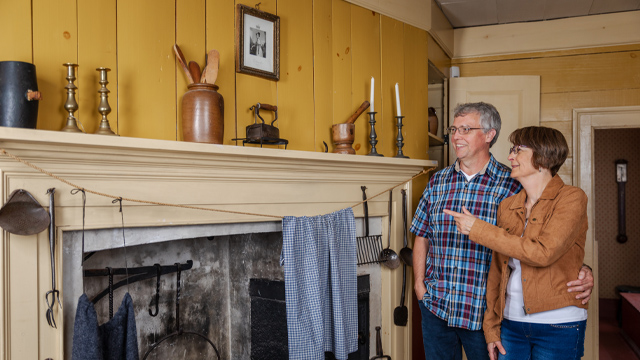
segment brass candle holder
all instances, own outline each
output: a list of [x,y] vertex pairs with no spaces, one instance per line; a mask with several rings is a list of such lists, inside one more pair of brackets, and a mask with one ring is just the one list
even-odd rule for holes
[[107,115],[111,112],[111,108],[108,102],[108,93],[110,93],[106,86],[109,83],[107,77],[107,73],[112,70],[104,67],[100,67],[95,70],[100,72],[100,80],[99,82],[101,86],[100,90],[98,92],[100,95],[100,102],[98,107],[98,111],[102,116],[99,127],[94,134],[109,135],[117,135],[111,130]]
[[71,63],[66,63],[62,65],[67,67],[67,74],[66,78],[69,83],[64,87],[67,91],[67,99],[64,106],[65,110],[69,113],[67,118],[66,125],[60,130],[67,132],[82,132],[78,126],[78,122],[73,113],[78,110],[78,103],[76,102],[75,95],[77,88],[74,83],[76,79],[76,69],[79,65]]
[[396,144],[398,148],[396,156],[393,157],[398,158],[408,158],[410,157],[404,155],[402,149],[403,145],[404,147],[403,137],[401,129],[403,125],[402,121],[403,121],[404,116],[396,116],[397,122],[398,133],[396,141]]
[[370,140],[369,142],[371,146],[371,149],[367,156],[379,156],[381,157],[385,155],[383,155],[378,153],[376,148],[377,142],[378,144],[377,135],[375,129],[375,125],[376,121],[375,118],[375,114],[378,112],[368,112],[369,118],[370,116],[369,123],[371,128],[370,131]]

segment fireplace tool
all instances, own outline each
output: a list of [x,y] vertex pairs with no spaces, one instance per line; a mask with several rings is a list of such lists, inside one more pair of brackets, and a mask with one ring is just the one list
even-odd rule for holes
[[357,237],[357,265],[361,265],[375,263],[380,263],[381,261],[378,256],[382,250],[382,240],[381,235],[369,235],[369,226],[368,203],[366,193],[366,186],[361,186],[362,192],[363,193],[364,221],[365,236]]
[[[262,148],[262,144],[273,145],[285,145],[285,150],[289,140],[279,138],[279,129],[273,125],[278,119],[278,111],[277,106],[273,105],[257,103],[256,105],[251,106],[250,110],[254,111],[254,123],[246,127],[246,138],[241,138],[231,139],[235,141],[242,140],[243,142],[243,146],[248,143],[251,144],[260,144]],[[270,124],[267,124],[260,114],[260,109],[271,111],[275,112],[275,117]],[[257,122],[259,118],[261,122]]]
[[213,348],[216,354],[218,360],[220,359],[219,353],[212,341],[202,334],[194,332],[187,331],[183,331],[180,324],[180,313],[179,309],[180,303],[180,294],[181,286],[180,288],[181,265],[180,263],[176,263],[177,270],[176,291],[176,306],[175,311],[176,327],[176,331],[165,336],[160,339],[147,350],[142,359],[145,360],[152,351],[156,348],[164,341],[170,338],[187,334],[194,335],[203,339],[209,343]]
[[379,258],[384,265],[391,269],[395,269],[399,267],[400,263],[399,257],[395,251],[390,248],[391,231],[392,221],[392,201],[393,203],[392,196],[392,189],[389,192],[389,213],[388,242],[388,246],[380,252]]
[[369,360],[373,360],[382,359],[391,360],[391,357],[388,355],[384,355],[383,353],[381,337],[380,333],[381,329],[381,327],[380,326],[376,326],[376,356],[373,357]]
[[[54,198],[55,188],[51,188],[46,191],[50,196],[50,201],[49,212],[50,216],[49,231],[49,239],[51,263],[52,287],[45,295],[45,300],[47,305],[46,318],[49,325],[54,328],[57,328],[54,315],[54,308],[57,300],[58,305],[62,308],[59,291],[56,288],[55,254],[55,213]],[[49,297],[51,297],[51,301],[49,301]]]

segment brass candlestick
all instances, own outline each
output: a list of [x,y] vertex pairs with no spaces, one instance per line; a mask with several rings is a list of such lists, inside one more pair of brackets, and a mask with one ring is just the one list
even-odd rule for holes
[[396,156],[393,157],[398,158],[409,158],[409,157],[403,154],[402,148],[404,145],[403,137],[401,129],[402,129],[403,125],[403,120],[404,116],[396,116],[397,122],[398,133],[396,141],[396,144],[398,148]]
[[78,127],[77,120],[74,116],[74,112],[78,110],[78,105],[75,98],[75,92],[78,88],[73,84],[76,79],[76,70],[77,64],[70,63],[66,63],[62,65],[67,67],[67,74],[66,78],[68,83],[65,87],[67,90],[67,99],[64,106],[65,109],[69,114],[67,118],[66,125],[60,130],[67,132],[82,132]]
[[368,112],[370,118],[369,120],[370,128],[371,126],[370,133],[370,140],[369,142],[371,146],[370,152],[366,155],[371,156],[385,156],[383,155],[378,153],[376,148],[377,142],[378,144],[377,135],[375,129],[375,122],[376,124],[375,116],[376,112]]
[[99,82],[101,86],[100,90],[98,92],[100,95],[100,102],[98,107],[98,111],[102,116],[99,127],[94,134],[109,135],[117,135],[111,130],[107,115],[111,112],[111,108],[108,102],[108,93],[110,93],[106,86],[109,83],[107,79],[107,73],[112,69],[101,67],[95,70],[100,72],[100,80]]

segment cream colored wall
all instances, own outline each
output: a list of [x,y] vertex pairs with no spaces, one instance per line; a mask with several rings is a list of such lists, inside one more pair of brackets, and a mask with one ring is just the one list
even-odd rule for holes
[[[260,9],[281,17],[280,82],[234,72],[235,4],[254,6],[256,2],[219,0],[164,0],[116,1],[66,0],[53,2],[41,0],[3,2],[11,10],[0,12],[1,39],[0,60],[19,60],[36,64],[39,88],[45,98],[40,103],[38,129],[60,130],[67,116],[63,108],[65,100],[65,69],[62,64],[68,62],[78,63],[77,98],[80,108],[75,114],[90,134],[96,130],[100,117],[97,111],[99,85],[97,67],[109,66],[109,101],[113,111],[108,117],[114,130],[121,136],[174,140],[181,140],[181,99],[186,89],[186,79],[176,62],[172,49],[174,43],[179,44],[188,60],[196,60],[202,67],[207,50],[218,49],[221,55],[218,84],[225,101],[225,124],[224,145],[236,145],[231,139],[245,137],[245,127],[255,121],[248,107],[258,102],[278,105],[280,135],[289,140],[288,150],[323,151],[323,140],[331,147],[330,124],[344,122],[369,95],[370,78],[375,76],[378,144],[378,151],[388,157],[396,154],[395,107],[392,86],[399,82],[404,120],[405,153],[412,158],[426,159],[427,135],[427,35],[425,31],[341,0],[269,0],[261,2]],[[356,154],[366,154],[369,150],[369,127],[365,114],[356,123]]]
[[[576,108],[606,107],[640,105],[640,11],[547,21],[460,29],[455,29],[455,52],[452,64],[460,67],[461,76],[537,75],[541,77],[541,100],[540,119],[541,125],[555,128],[563,132],[570,145],[573,141],[572,128],[572,112]],[[573,173],[573,153],[559,172],[567,178],[571,178]]]
[[[453,59],[452,64],[460,67],[461,76],[537,75],[541,77],[540,84],[541,98],[540,121],[541,125],[559,129],[571,145],[573,140],[572,127],[572,110],[576,108],[625,106],[640,105],[640,44],[599,48],[533,53],[522,55],[508,55],[467,59]],[[569,156],[559,173],[567,178],[573,177],[573,153]]]

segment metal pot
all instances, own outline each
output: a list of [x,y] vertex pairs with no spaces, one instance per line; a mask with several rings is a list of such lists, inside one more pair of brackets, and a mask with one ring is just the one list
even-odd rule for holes
[[17,189],[11,193],[7,202],[0,210],[0,227],[13,234],[22,235],[31,235],[39,233],[47,229],[50,223],[50,217],[47,212],[28,191],[21,189]]
[[39,101],[41,96],[38,90],[35,65],[29,63],[17,61],[2,61],[0,64],[0,126],[36,129]]

